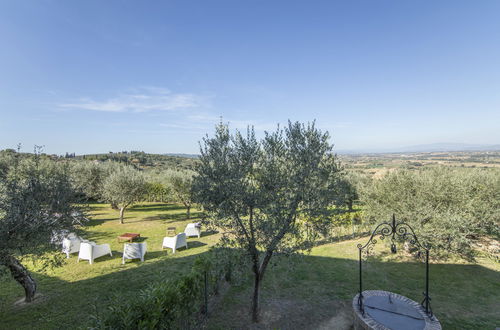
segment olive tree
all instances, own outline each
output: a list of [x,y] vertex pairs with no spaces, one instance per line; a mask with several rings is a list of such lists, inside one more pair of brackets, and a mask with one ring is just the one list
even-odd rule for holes
[[169,171],[168,175],[170,184],[170,187],[176,201],[182,203],[186,207],[187,211],[187,218],[190,219],[191,212],[190,212],[193,202],[192,193],[192,189],[193,179],[195,172],[188,170],[180,170],[178,171]]
[[146,183],[145,186],[145,200],[149,202],[160,202],[165,203],[173,201],[172,190],[171,189],[169,171],[155,170],[145,171],[144,175]]
[[68,167],[49,160],[40,160],[37,155],[20,160],[16,157],[4,173],[4,177],[0,181],[0,264],[8,269],[13,278],[24,288],[26,302],[33,301],[37,288],[36,281],[22,263],[23,260],[28,259],[46,264],[50,264],[58,260],[46,252],[55,250],[57,242],[57,235],[66,231],[73,231],[86,220],[82,211],[78,206],[75,192],[71,184]]
[[362,191],[364,191],[366,186],[370,185],[371,179],[367,175],[352,169],[348,169],[342,171],[340,176],[338,180],[338,197],[337,206],[342,207],[342,206],[346,207],[348,212],[354,211],[354,204],[359,202]]
[[85,195],[87,199],[96,200],[100,200],[102,195],[103,183],[107,173],[106,168],[101,164],[89,161],[78,161],[73,164],[72,171],[73,182],[76,189],[80,191]]
[[130,166],[121,166],[113,172],[104,180],[103,187],[103,199],[109,202],[109,203],[118,207],[120,216],[120,223],[124,224],[124,212],[130,205],[143,199],[145,188],[145,181],[142,173]]
[[194,179],[194,188],[195,200],[203,206],[208,216],[208,223],[217,227],[223,232],[223,244],[243,248],[247,251],[252,267],[254,282],[252,305],[252,320],[257,323],[259,315],[259,291],[266,270],[273,255],[277,253],[291,253],[306,249],[315,236],[313,232],[305,229],[306,224],[326,213],[329,205],[335,198],[338,168],[333,155],[328,133],[324,133],[315,128],[314,123],[307,125],[289,122],[287,128],[268,133],[259,142],[255,136],[253,129],[249,129],[245,137],[238,132],[231,136],[227,125],[219,124],[213,138],[206,137],[201,145],[200,163],[197,168],[198,175]]
[[411,170],[404,169],[393,171],[381,178],[374,180],[361,195],[361,199],[365,205],[365,211],[367,216],[378,222],[389,219],[394,212],[398,217],[410,224],[417,232],[421,241],[430,246],[438,253],[453,253],[472,258],[471,240],[481,234],[498,235],[500,226],[500,169],[455,169],[447,167],[438,167],[429,169]]

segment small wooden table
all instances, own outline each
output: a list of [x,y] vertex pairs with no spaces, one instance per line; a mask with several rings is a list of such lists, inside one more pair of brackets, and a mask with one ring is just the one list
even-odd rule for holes
[[136,238],[140,237],[140,234],[138,233],[126,233],[119,236],[118,237],[118,242],[123,241],[127,241],[131,242]]
[[166,231],[167,236],[170,235],[172,235],[172,233],[175,237],[176,233],[176,227],[168,227]]

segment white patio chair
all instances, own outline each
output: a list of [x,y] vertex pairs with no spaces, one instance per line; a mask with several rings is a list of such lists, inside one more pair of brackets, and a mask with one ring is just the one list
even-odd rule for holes
[[187,242],[186,235],[185,233],[180,233],[175,236],[171,237],[164,237],[163,241],[162,248],[171,248],[173,251],[174,254],[176,250],[177,249],[181,247],[185,247],[188,248]]
[[186,227],[184,233],[185,233],[187,237],[191,237],[196,236],[199,238],[201,237],[201,227],[200,223],[189,223]]
[[80,245],[80,249],[78,258],[77,263],[80,259],[84,260],[88,260],[91,265],[95,259],[103,256],[107,254],[112,255],[111,249],[109,244],[104,244],[98,245],[93,242],[82,242]]
[[122,260],[122,264],[125,264],[125,259],[141,259],[142,263],[147,250],[147,246],[146,242],[142,242],[144,243],[126,243],[124,244],[124,248]]
[[80,251],[80,244],[83,242],[88,242],[88,241],[81,238],[74,233],[70,233],[67,237],[63,238],[62,243],[62,252],[67,254],[67,258],[70,258],[70,254],[75,253]]

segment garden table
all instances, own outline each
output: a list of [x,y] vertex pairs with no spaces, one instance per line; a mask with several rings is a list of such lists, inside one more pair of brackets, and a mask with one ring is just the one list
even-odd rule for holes
[[126,233],[119,236],[118,237],[118,242],[123,241],[127,241],[131,242],[136,238],[140,237],[140,234],[138,233]]

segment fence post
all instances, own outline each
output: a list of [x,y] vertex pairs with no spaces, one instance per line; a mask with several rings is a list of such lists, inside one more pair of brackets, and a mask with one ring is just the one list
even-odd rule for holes
[[207,272],[205,269],[204,274],[204,306],[203,313],[207,315],[208,315],[208,279]]

